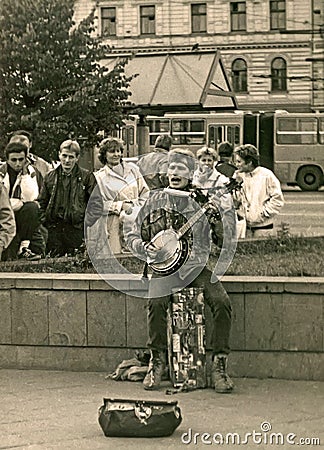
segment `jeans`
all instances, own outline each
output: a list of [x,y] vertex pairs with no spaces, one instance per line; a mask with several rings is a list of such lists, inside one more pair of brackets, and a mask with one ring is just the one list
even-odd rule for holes
[[48,229],[47,252],[53,257],[63,256],[66,254],[74,254],[77,249],[83,244],[84,238],[83,226],[80,228],[76,228],[72,225],[67,223],[61,222],[57,222],[56,224],[52,224],[47,227]]
[[[15,212],[16,230],[16,234],[14,238],[11,242],[7,249],[4,251],[2,259],[5,260],[15,260],[22,240],[28,240],[32,243],[34,239],[38,232],[40,225],[40,215],[38,203],[34,202],[27,202],[23,204],[20,210]],[[45,248],[45,244],[45,242],[40,250],[35,253],[44,254]],[[32,247],[30,244],[30,250],[35,251]],[[39,245],[37,249],[39,249]]]
[[[222,353],[227,354],[230,352],[229,342],[231,326],[231,320],[232,310],[230,300],[221,282],[210,283],[211,271],[205,268],[188,286],[185,286],[185,281],[181,280],[176,273],[171,277],[167,281],[171,288],[178,290],[184,287],[203,287],[205,303],[210,307],[212,313],[214,325],[212,339],[212,348],[214,354]],[[167,309],[172,295],[158,297],[159,285],[164,282],[163,277],[153,276],[149,286],[148,315],[148,341],[147,346],[151,349],[161,351],[167,350]]]

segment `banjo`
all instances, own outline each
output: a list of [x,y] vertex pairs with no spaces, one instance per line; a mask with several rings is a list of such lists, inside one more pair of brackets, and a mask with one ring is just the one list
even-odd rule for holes
[[[147,263],[154,272],[161,275],[170,275],[176,272],[188,259],[190,252],[190,244],[188,239],[183,237],[203,215],[210,209],[216,207],[209,202],[207,202],[182,226],[178,230],[174,230],[172,227],[157,233],[145,247],[153,247],[156,252],[155,258],[147,257]],[[231,178],[229,183],[223,187],[207,190],[210,191],[216,191],[217,198],[240,188],[242,184]],[[193,193],[166,188],[164,191],[174,195],[189,197]],[[218,221],[222,219],[218,211],[215,215]]]

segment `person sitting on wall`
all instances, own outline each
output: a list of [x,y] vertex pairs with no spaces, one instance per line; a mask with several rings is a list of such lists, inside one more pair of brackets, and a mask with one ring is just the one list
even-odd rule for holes
[[167,186],[167,182],[166,176],[167,168],[168,152],[170,151],[172,144],[172,139],[170,135],[165,134],[163,135],[159,135],[155,141],[154,150],[147,154],[140,156],[137,164],[150,190],[159,189]]
[[[186,287],[203,287],[205,300],[211,309],[214,323],[213,342],[212,384],[217,393],[230,393],[233,389],[233,383],[227,373],[227,359],[230,351],[229,342],[232,310],[230,300],[223,286],[219,280],[214,285],[211,281],[212,274],[206,266],[208,260],[210,248],[210,232],[217,216],[218,208],[211,199],[209,213],[202,214],[188,233],[188,240],[192,239],[188,258],[175,272],[170,275],[154,273],[149,281],[148,304],[148,345],[151,355],[148,371],[143,383],[146,390],[158,389],[165,367],[167,344],[167,311],[172,292],[178,291]],[[192,187],[192,180],[196,164],[193,153],[184,149],[174,149],[169,152],[167,174],[168,186],[166,190],[154,190],[137,215],[133,228],[126,237],[127,243],[137,257],[151,262],[166,261],[165,256],[169,254],[176,243],[171,239],[162,239],[162,248],[152,241],[157,234],[164,231],[178,230],[200,211],[201,207],[199,200],[202,191]],[[234,209],[231,215],[233,219],[228,221],[230,231],[229,238],[235,240]],[[197,195],[197,201],[191,201],[190,195]]]
[[31,248],[31,241],[34,234],[40,225],[40,212],[37,200],[42,184],[42,175],[28,162],[28,147],[22,143],[10,142],[5,149],[6,163],[0,167],[0,179],[5,186],[9,193],[10,202],[15,215],[16,229],[16,235],[4,254],[5,259],[23,258],[31,261],[41,259],[41,248],[39,253],[34,253]]
[[17,130],[12,133],[10,138],[9,143],[20,143],[25,144],[28,148],[28,154],[27,156],[30,163],[35,168],[40,172],[43,177],[53,168],[51,164],[46,161],[42,158],[30,152],[31,147],[32,149],[32,136],[30,132],[23,130]]
[[229,178],[231,178],[236,170],[236,166],[233,163],[233,145],[230,143],[226,141],[222,142],[218,145],[218,151],[219,159],[217,163],[216,164],[216,169],[222,174]]
[[94,175],[87,170],[79,167],[78,162],[80,154],[80,147],[77,141],[69,139],[64,141],[60,146],[58,157],[60,162],[58,166],[47,174],[44,179],[44,185],[39,197],[39,202],[41,210],[43,223],[47,227],[48,231],[47,252],[52,256],[62,256],[66,254],[73,254],[76,250],[80,248],[84,241],[84,220],[87,204],[93,189],[96,184]]

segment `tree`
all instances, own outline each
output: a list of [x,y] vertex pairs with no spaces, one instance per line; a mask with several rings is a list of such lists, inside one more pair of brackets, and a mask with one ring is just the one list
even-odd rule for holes
[[67,138],[79,139],[83,148],[91,148],[98,142],[98,131],[110,132],[122,123],[124,106],[130,103],[126,100],[130,94],[127,90],[131,79],[126,77],[124,71],[125,61],[120,63],[113,69],[109,71],[100,63],[110,51],[109,46],[102,44],[98,38],[94,37],[94,11],[77,26],[73,20],[75,0],[1,0],[0,5],[0,140],[7,141],[9,132],[19,129],[26,129],[33,132],[36,153],[48,159],[56,157],[59,144]]

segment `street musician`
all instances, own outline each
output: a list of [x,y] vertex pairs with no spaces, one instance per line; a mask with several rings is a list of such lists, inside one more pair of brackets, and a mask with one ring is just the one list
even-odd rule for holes
[[[165,368],[167,344],[167,311],[172,293],[187,287],[203,287],[205,300],[212,312],[214,326],[212,339],[213,357],[211,378],[214,389],[219,393],[230,393],[234,385],[227,373],[227,358],[230,351],[229,342],[232,310],[230,300],[221,282],[211,283],[212,272],[206,267],[210,251],[212,232],[215,224],[221,220],[227,233],[231,233],[230,239],[235,239],[235,213],[233,208],[222,209],[222,195],[208,195],[191,184],[195,168],[195,159],[192,151],[181,149],[174,149],[169,152],[167,175],[169,184],[168,188],[152,191],[149,198],[143,206],[137,217],[132,230],[126,237],[128,246],[136,256],[147,261],[153,272],[149,285],[148,302],[148,344],[151,354],[148,372],[143,382],[144,389],[151,390],[158,388]],[[224,197],[231,194],[225,193]]]

